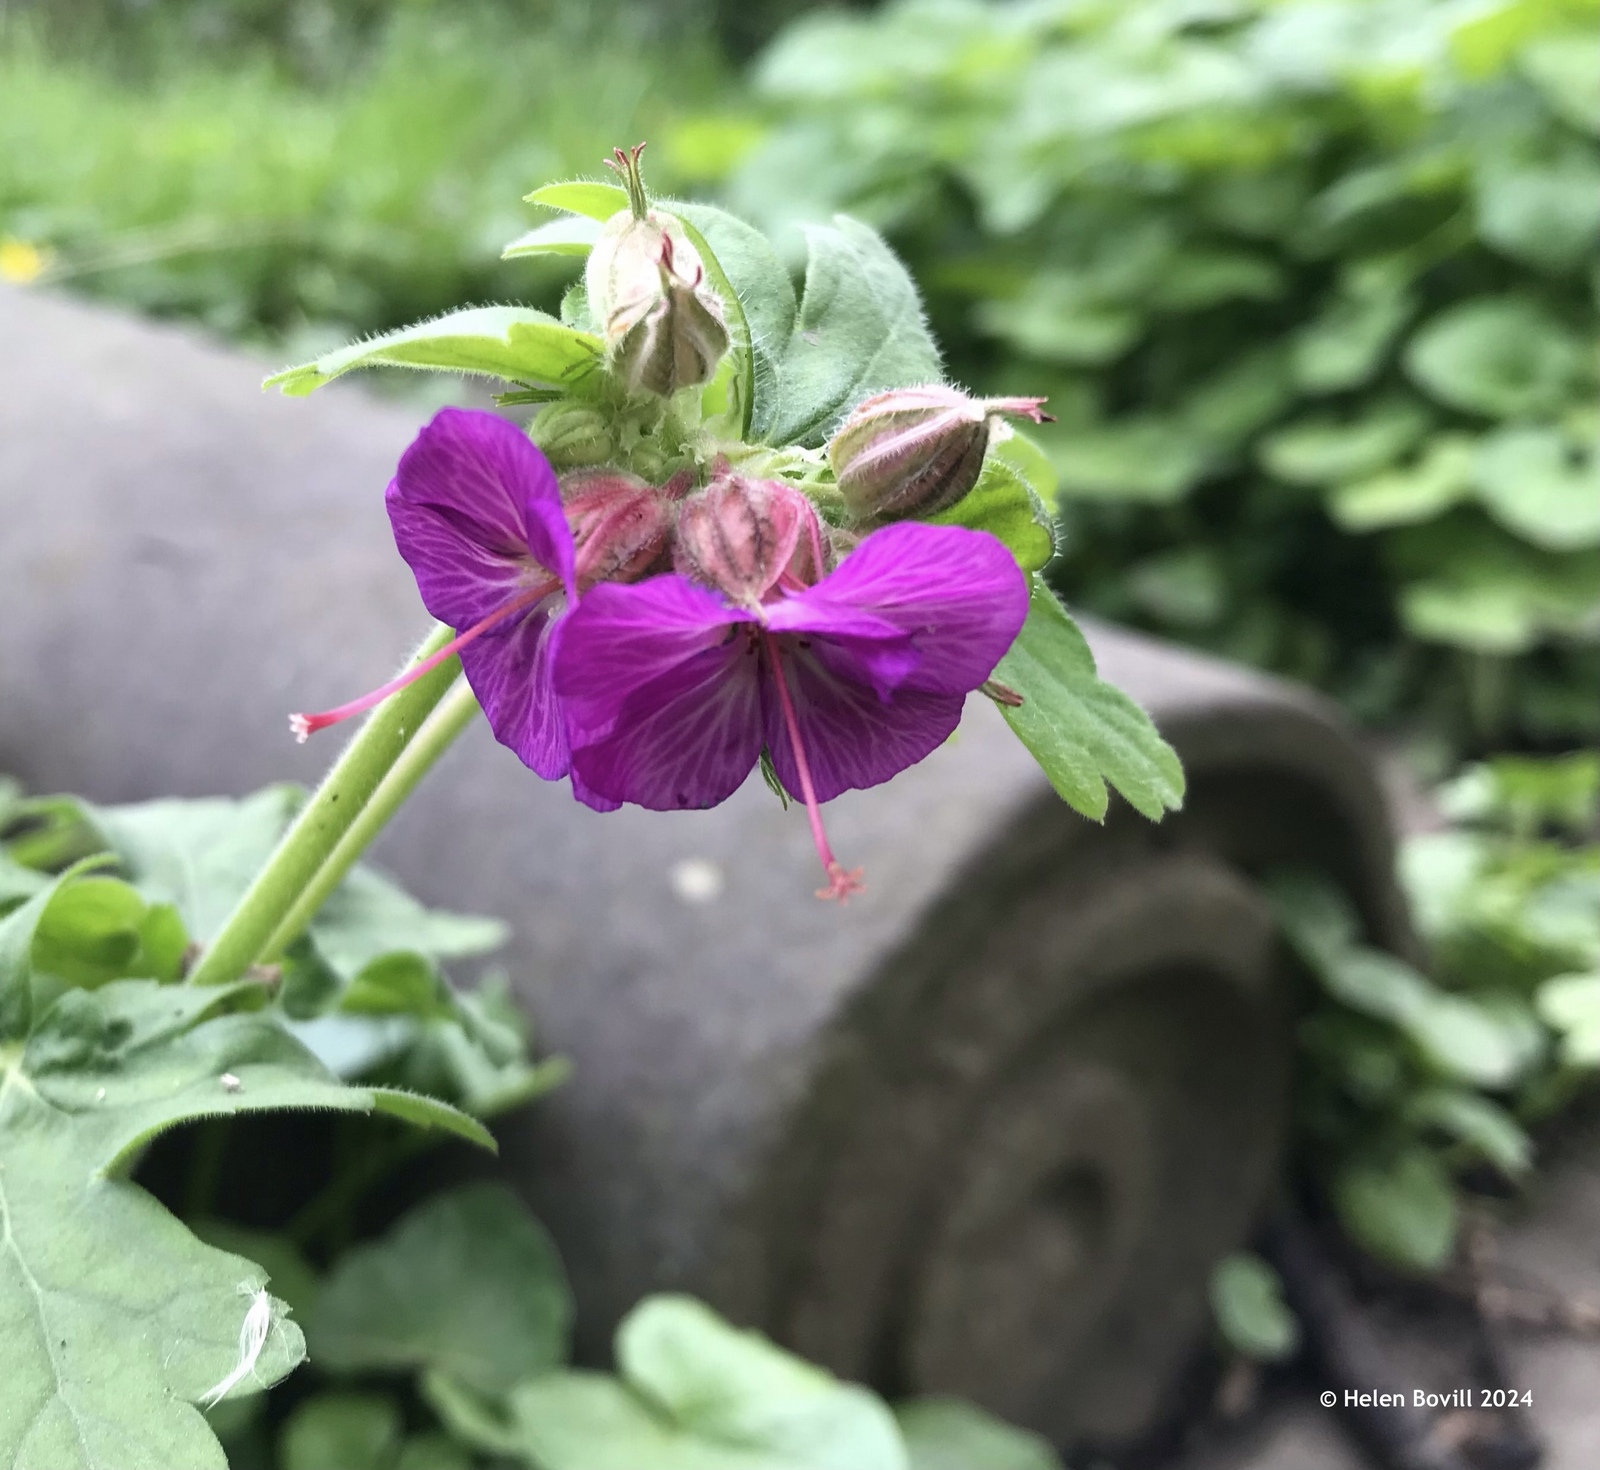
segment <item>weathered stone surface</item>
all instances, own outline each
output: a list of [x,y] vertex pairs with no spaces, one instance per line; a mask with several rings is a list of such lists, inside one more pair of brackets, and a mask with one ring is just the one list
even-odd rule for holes
[[[527,773],[480,728],[470,733],[383,841],[379,855],[427,899],[501,913],[517,926],[509,964],[548,1041],[578,1063],[573,1084],[506,1128],[507,1158],[556,1233],[573,1271],[591,1355],[627,1304],[649,1288],[683,1286],[837,1367],[894,1389],[963,1391],[1057,1436],[1121,1440],[1149,1424],[1204,1326],[1203,1277],[1255,1216],[1281,1140],[1290,1010],[1269,921],[1250,876],[1275,863],[1320,863],[1346,878],[1382,943],[1406,944],[1381,797],[1364,757],[1320,704],[1277,683],[1100,627],[1091,636],[1104,670],[1154,711],[1190,769],[1189,807],[1157,829],[1122,808],[1100,829],[1065,810],[992,710],[977,700],[956,739],[894,784],[833,803],[829,830],[843,860],[867,867],[868,893],[844,911],[811,900],[817,879],[805,824],[754,781],[716,812],[596,815]],[[285,713],[333,703],[378,682],[425,623],[389,539],[380,493],[417,416],[339,385],[304,403],[260,395],[258,365],[182,336],[38,295],[0,296],[0,770],[102,799],[239,790],[286,776],[313,778],[333,747],[290,743]]]

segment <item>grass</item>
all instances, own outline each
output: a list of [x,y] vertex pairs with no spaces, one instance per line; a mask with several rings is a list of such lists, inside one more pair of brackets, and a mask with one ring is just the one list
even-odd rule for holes
[[[555,177],[594,172],[611,145],[661,134],[677,114],[698,109],[726,83],[711,48],[689,40],[667,49],[623,23],[463,6],[458,10],[398,8],[338,79],[320,83],[296,74],[272,47],[200,49],[186,31],[179,46],[147,45],[148,62],[130,67],[110,43],[62,51],[21,20],[0,21],[0,256],[14,278],[34,275],[158,314],[198,318],[219,332],[283,350],[288,355],[469,302],[512,299],[550,303],[560,280],[548,267],[499,261],[500,246],[528,227],[537,211],[518,201],[530,188]],[[655,185],[671,187],[658,158]]]

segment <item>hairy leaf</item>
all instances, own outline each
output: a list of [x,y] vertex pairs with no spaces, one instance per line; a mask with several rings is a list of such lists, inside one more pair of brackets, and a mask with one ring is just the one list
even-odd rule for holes
[[277,386],[288,396],[303,396],[355,368],[393,366],[481,375],[571,391],[577,390],[598,366],[602,352],[599,340],[535,309],[517,306],[485,306],[465,309],[352,344],[269,377],[263,386]]
[[1036,758],[1057,791],[1076,811],[1101,821],[1108,808],[1107,782],[1139,811],[1154,820],[1182,805],[1185,782],[1177,756],[1161,738],[1147,714],[1124,693],[1099,679],[1092,654],[1081,633],[1050,590],[1035,577],[1027,621],[1013,646],[995,670],[995,678],[1022,696],[1021,707],[1002,707],[1008,723]]

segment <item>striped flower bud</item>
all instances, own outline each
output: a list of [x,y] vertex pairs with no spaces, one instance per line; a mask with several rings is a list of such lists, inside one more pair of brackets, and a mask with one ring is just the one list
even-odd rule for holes
[[649,209],[639,167],[640,145],[629,151],[618,149],[613,166],[625,179],[631,206],[608,220],[589,256],[585,278],[588,299],[607,347],[611,368],[631,389],[668,397],[681,389],[709,381],[729,344],[721,300],[706,282],[703,262],[677,219]]
[[956,503],[972,489],[980,474],[995,425],[1002,415],[1026,416],[1036,423],[1043,421],[1042,398],[974,399],[952,387],[934,385],[888,391],[859,403],[826,448],[845,504],[858,520],[932,515]]
[[596,467],[616,459],[617,448],[606,417],[592,405],[571,401],[558,401],[545,406],[535,418],[530,432],[534,443],[542,450],[552,466],[558,470]]
[[686,483],[657,487],[633,475],[613,470],[564,474],[559,481],[563,509],[574,537],[576,577],[581,588],[602,581],[631,581],[650,572],[666,550],[672,522],[671,500],[687,488]]
[[687,498],[678,509],[673,562],[678,573],[720,591],[736,604],[755,607],[781,582],[790,588],[811,585],[827,572],[823,530],[806,495],[782,481],[750,479],[724,469],[701,491]]

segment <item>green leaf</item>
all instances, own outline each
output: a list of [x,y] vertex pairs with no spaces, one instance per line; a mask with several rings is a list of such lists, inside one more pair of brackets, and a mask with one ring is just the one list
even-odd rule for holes
[[1556,976],[1540,985],[1536,1002],[1540,1016],[1561,1035],[1562,1059],[1569,1065],[1589,1067],[1600,1066],[1600,973],[1575,973]]
[[1418,463],[1407,468],[1387,471],[1337,488],[1328,499],[1333,519],[1345,530],[1359,532],[1432,520],[1470,495],[1476,441],[1470,436],[1457,433],[1438,433],[1428,442]]
[[299,1404],[284,1423],[279,1444],[279,1463],[283,1470],[391,1470],[400,1447],[403,1424],[399,1405],[386,1396],[364,1393],[322,1393]]
[[1351,1163],[1340,1170],[1333,1182],[1333,1200],[1344,1228],[1360,1246],[1392,1265],[1409,1271],[1434,1272],[1447,1265],[1454,1247],[1457,1224],[1456,1200],[1451,1181],[1435,1155],[1425,1149],[1409,1150],[1388,1161]]
[[42,911],[33,935],[32,968],[35,976],[52,978],[63,987],[91,987],[141,973],[137,964],[148,907],[134,887],[109,877],[87,877],[58,889]]
[[977,327],[1025,355],[1045,361],[1072,365],[1099,366],[1122,356],[1138,340],[1145,326],[1142,314],[1128,305],[1104,300],[1079,273],[1046,271],[1034,276],[1017,296],[981,303],[974,314]]
[[[659,1295],[642,1302],[624,1321],[616,1337],[620,1378],[589,1372],[552,1372],[523,1382],[510,1395],[511,1426],[502,1428],[478,1414],[450,1413],[451,1427],[486,1448],[503,1452],[513,1443],[520,1455],[547,1470],[805,1470],[909,1470],[895,1419],[876,1396],[785,1353],[757,1333],[734,1329],[708,1308],[689,1298]],[[442,1410],[460,1409],[461,1394],[431,1395]]]
[[971,491],[956,504],[928,519],[932,524],[961,526],[990,533],[1008,547],[1026,572],[1041,571],[1055,553],[1053,521],[1044,507],[1053,496],[1055,477],[1048,458],[1032,441],[1019,434],[991,447],[978,480]]
[[779,406],[776,398],[781,370],[781,356],[794,330],[797,311],[795,292],[787,271],[763,234],[725,211],[706,205],[670,202],[662,207],[679,218],[710,254],[724,281],[716,283],[725,296],[731,291],[746,332],[751,360],[752,386],[745,428],[756,439],[763,439]]
[[1600,167],[1580,154],[1557,166],[1537,167],[1517,158],[1486,172],[1478,188],[1478,222],[1481,238],[1508,256],[1551,272],[1575,272],[1591,260],[1600,231]]
[[1461,1088],[1431,1088],[1415,1094],[1406,1105],[1406,1118],[1413,1124],[1440,1129],[1507,1174],[1514,1177],[1527,1173],[1532,1161],[1532,1143],[1527,1133],[1508,1111],[1477,1092]]
[[566,1360],[572,1308],[564,1273],[548,1234],[505,1186],[481,1182],[436,1195],[410,1211],[379,1240],[345,1253],[328,1276],[308,1330],[317,1363],[336,1373],[435,1369],[483,1394],[504,1395],[517,1381],[550,1371]]
[[340,974],[349,980],[370,963],[396,951],[413,951],[439,961],[478,955],[503,946],[510,930],[502,920],[428,909],[380,871],[364,866],[354,869],[315,917],[309,930],[319,953]]
[[1209,1287],[1210,1303],[1220,1333],[1231,1348],[1245,1357],[1258,1362],[1281,1362],[1293,1356],[1301,1341],[1298,1321],[1283,1300],[1282,1284],[1275,1270],[1257,1255],[1239,1251],[1222,1259],[1212,1271]]
[[498,1147],[491,1133],[476,1119],[442,1100],[400,1088],[374,1086],[367,1089],[373,1110],[423,1128],[439,1128],[491,1152],[498,1152]]
[[599,236],[601,224],[582,215],[567,215],[548,222],[518,237],[504,247],[501,254],[503,260],[532,256],[549,255],[583,257],[588,255]]
[[959,1400],[941,1397],[924,1397],[896,1404],[893,1409],[906,1447],[909,1470],[1063,1470],[1062,1462],[1049,1442],[1035,1434],[1014,1427],[976,1407]]
[[1338,392],[1361,386],[1375,376],[1393,341],[1415,308],[1410,296],[1398,284],[1384,282],[1363,290],[1354,288],[1338,298],[1324,314],[1300,332],[1294,342],[1291,361],[1294,382],[1307,393],[1322,394]]
[[1107,782],[1145,816],[1158,821],[1166,810],[1180,808],[1185,790],[1182,770],[1176,755],[1160,736],[1146,713],[1122,692],[1098,678],[1093,657],[1081,633],[1047,586],[1035,575],[1027,620],[1015,643],[995,670],[995,678],[1023,697],[1021,707],[1001,707],[1006,720],[1043,768],[1057,792],[1076,810],[1094,820],[1102,820],[1108,808]]
[[210,1217],[185,1221],[193,1234],[207,1245],[254,1262],[266,1271],[275,1295],[281,1298],[299,1322],[304,1323],[313,1312],[320,1285],[317,1275],[296,1246],[286,1235],[244,1227],[230,1221]]
[[840,214],[832,225],[808,228],[809,260],[795,327],[779,362],[772,417],[764,432],[765,443],[820,446],[835,422],[857,403],[876,391],[940,381],[940,355],[927,327],[916,286],[898,258],[870,227]]
[[597,369],[603,352],[598,338],[565,325],[541,311],[521,306],[487,306],[459,310],[345,347],[269,377],[263,386],[278,386],[288,396],[302,396],[353,369],[376,366],[392,366],[480,375],[573,391]]
[[1380,400],[1353,419],[1343,420],[1322,416],[1303,418],[1269,435],[1261,444],[1257,457],[1268,472],[1290,484],[1323,486],[1366,479],[1385,469],[1416,444],[1428,426],[1428,416],[1420,407],[1403,399]]
[[1229,594],[1226,569],[1212,549],[1198,546],[1165,552],[1141,559],[1125,571],[1125,586],[1131,601],[1143,612],[1169,626],[1184,630],[1214,627],[1227,612]]
[[576,180],[545,185],[524,196],[525,201],[552,209],[583,216],[603,223],[629,206],[626,190],[619,185],[585,180]]
[[1472,466],[1472,481],[1483,504],[1501,525],[1535,545],[1554,552],[1600,546],[1600,459],[1573,454],[1566,436],[1556,429],[1508,425],[1482,440]]
[[1165,506],[1180,500],[1201,480],[1214,455],[1212,444],[1180,421],[1136,414],[1107,425],[1059,429],[1051,435],[1048,451],[1057,472],[1062,498],[1124,500]]
[[1415,334],[1405,350],[1405,367],[1415,382],[1446,406],[1494,417],[1518,417],[1554,411],[1565,402],[1583,366],[1584,350],[1568,329],[1541,307],[1520,296],[1472,299],[1439,313]]
[[1576,127],[1600,135],[1600,89],[1595,86],[1595,78],[1600,75],[1600,42],[1589,29],[1538,36],[1524,45],[1519,58],[1523,70],[1539,89],[1553,110]]
[[1231,451],[1278,416],[1292,401],[1294,393],[1281,349],[1268,347],[1244,354],[1200,384],[1183,399],[1179,412],[1184,429],[1217,452]]

